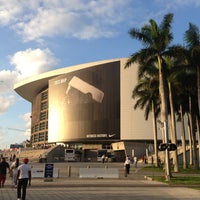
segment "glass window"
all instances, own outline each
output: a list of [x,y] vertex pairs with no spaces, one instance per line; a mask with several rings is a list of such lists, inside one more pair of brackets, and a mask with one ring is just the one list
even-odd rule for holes
[[43,101],[47,99],[48,97],[48,91],[46,91],[42,93],[41,96],[41,100]]

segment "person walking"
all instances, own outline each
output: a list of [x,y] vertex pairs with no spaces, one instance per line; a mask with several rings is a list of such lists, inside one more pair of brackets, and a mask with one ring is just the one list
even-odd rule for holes
[[103,154],[102,157],[102,163],[106,162],[105,161],[105,154]]
[[137,168],[137,164],[138,160],[136,156],[134,156],[134,167]]
[[9,171],[9,164],[7,163],[5,158],[3,158],[5,157],[1,158],[0,167],[0,189],[2,187],[3,189],[6,180],[7,168]]
[[[27,163],[29,162],[28,158],[24,158],[23,160],[23,164],[21,164],[18,168],[17,178],[18,182],[17,187],[17,196],[18,200],[21,200],[22,197],[22,200],[25,200],[26,198],[26,191],[28,183],[30,187],[31,183],[31,166]],[[22,191],[22,196],[21,194]]]
[[18,167],[20,165],[19,158],[16,158],[14,162],[12,163],[10,167],[10,171],[12,174],[13,183],[14,187],[17,187],[17,181]]
[[130,164],[131,162],[129,157],[127,156],[124,164],[125,170],[125,176],[128,176],[126,175],[130,173]]

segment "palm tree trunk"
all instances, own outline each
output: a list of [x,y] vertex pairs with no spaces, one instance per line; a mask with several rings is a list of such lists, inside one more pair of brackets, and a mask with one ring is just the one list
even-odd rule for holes
[[200,116],[200,66],[197,66],[197,85],[198,95],[197,93],[198,97],[198,102],[199,114]]
[[197,115],[196,118],[196,122],[197,128],[198,142],[198,148],[199,150],[198,152],[199,156],[198,154],[199,160],[199,167],[200,165],[200,128],[199,119]]
[[[167,93],[165,85],[165,79],[164,74],[162,69],[162,65],[161,63],[162,61],[160,56],[156,57],[158,58],[159,76],[159,90],[161,102],[161,120],[164,125],[165,137],[165,143],[169,144],[168,143],[169,141],[168,128],[168,114],[167,97]],[[165,176],[166,180],[170,180],[170,178],[172,177],[171,174],[170,165],[169,152],[167,148],[165,151]]]
[[157,125],[155,113],[155,108],[153,100],[152,103],[152,115],[153,123],[154,137],[154,158],[155,166],[158,167],[158,151],[157,136]]
[[194,117],[195,119],[193,112],[192,103],[192,99],[190,96],[189,101],[190,116],[191,130],[191,137],[192,137],[191,139],[192,143],[193,159],[194,169],[198,169],[197,155],[197,151],[196,138],[194,127],[194,121],[195,123]]
[[189,146],[189,156],[190,154],[189,159],[189,163],[191,167],[193,164],[193,158],[192,143],[191,128],[189,114],[187,114],[188,128],[188,132]]
[[185,131],[185,125],[184,121],[183,110],[182,105],[180,105],[180,112],[181,118],[182,132],[181,130],[182,134],[182,143],[183,157],[183,169],[186,169],[187,167],[187,163],[186,150],[186,146]]
[[[177,145],[177,139],[176,124],[174,111],[173,100],[173,96],[172,91],[171,84],[172,83],[168,82],[169,94],[170,107],[171,113],[171,127],[172,125],[171,134],[171,142]],[[172,152],[173,160],[174,168],[174,172],[179,172],[178,158],[177,151],[177,150],[176,150]]]

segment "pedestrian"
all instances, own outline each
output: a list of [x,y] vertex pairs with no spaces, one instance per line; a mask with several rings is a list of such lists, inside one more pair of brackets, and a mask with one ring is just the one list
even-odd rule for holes
[[102,163],[106,162],[105,161],[105,154],[103,154],[102,157]]
[[17,188],[17,181],[18,167],[20,165],[19,160],[19,158],[16,158],[14,162],[11,164],[10,169],[10,173],[12,173],[13,184],[15,188],[16,186]]
[[134,156],[134,167],[137,168],[137,164],[138,160],[136,156]]
[[5,157],[3,157],[2,159],[1,157],[0,168],[0,189],[2,187],[3,189],[6,180],[7,170],[8,169],[9,171],[9,165],[6,161]]
[[14,153],[12,160],[15,161],[16,157],[16,155]]
[[130,162],[131,164],[130,159],[127,155],[124,165],[125,169],[125,175],[129,174],[130,172]]
[[[28,183],[30,187],[31,183],[31,166],[27,163],[29,162],[28,158],[24,158],[23,160],[23,164],[21,164],[18,168],[17,181],[18,179],[17,190],[17,196],[18,200],[21,200],[21,196],[22,198],[22,200],[24,200],[26,199],[26,191]],[[22,191],[22,195],[21,194]]]

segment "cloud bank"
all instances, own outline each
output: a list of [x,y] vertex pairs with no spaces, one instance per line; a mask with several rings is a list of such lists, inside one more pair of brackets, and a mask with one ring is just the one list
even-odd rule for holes
[[10,62],[11,64],[15,66],[15,70],[19,73],[21,78],[23,78],[39,74],[47,71],[52,69],[57,65],[58,61],[54,56],[52,52],[48,49],[40,50],[42,49],[31,49],[31,48],[24,51],[21,51],[17,52],[11,57]]
[[127,0],[108,0],[110,1],[101,0],[97,1],[93,0],[75,0],[71,1],[59,0],[36,0],[32,1],[14,0],[0,0],[0,25],[8,26],[16,31],[23,37],[24,41],[40,40],[41,38],[50,37],[61,35],[65,37],[73,38],[86,39],[90,39],[104,37],[111,37],[116,32],[113,31],[114,25],[124,21],[127,18],[130,4],[135,1]]
[[135,23],[147,20],[150,18],[160,17],[167,12],[173,12],[173,9],[176,9],[180,7],[185,7],[191,5],[198,7],[200,6],[200,2],[195,0],[168,0],[170,1],[162,0],[151,0],[152,7],[159,8],[157,13],[153,12],[145,0],[138,1],[138,0],[83,0],[40,0],[29,1],[19,0],[0,0],[0,25],[7,26],[17,32],[22,37],[24,41],[40,41],[48,37],[62,36],[68,38],[75,38],[87,40],[105,37],[112,37],[120,31],[115,26],[121,27],[124,23]]
[[58,59],[55,58],[52,52],[48,49],[42,49],[36,48],[38,49],[30,49],[32,48],[17,52],[15,54],[10,56],[10,64],[14,66],[14,70],[12,71],[8,70],[4,70],[0,71],[0,102],[1,106],[0,110],[0,114],[5,113],[9,108],[11,106],[16,102],[18,98],[17,99],[16,95],[13,90],[14,84],[18,81],[22,79],[48,71],[54,68],[58,63]]

